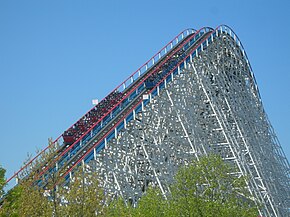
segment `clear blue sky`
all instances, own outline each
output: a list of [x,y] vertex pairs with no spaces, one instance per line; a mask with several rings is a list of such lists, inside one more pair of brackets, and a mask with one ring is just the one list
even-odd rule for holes
[[0,3],[0,140],[0,163],[8,170],[7,176],[12,175],[27,157],[27,153],[34,153],[37,148],[45,148],[49,136],[54,139],[92,107],[91,100],[95,98],[101,99],[146,61],[170,40],[185,28],[193,28],[198,29],[204,26],[216,27],[220,24],[226,24],[232,27],[240,38],[246,50],[255,74],[265,108],[289,160],[290,158],[290,40],[290,0],[264,1],[249,0],[237,1],[233,0],[225,1],[209,0],[205,1],[183,0],[151,0],[143,1],[129,0],[81,1],[67,0],[27,1],[3,0]]

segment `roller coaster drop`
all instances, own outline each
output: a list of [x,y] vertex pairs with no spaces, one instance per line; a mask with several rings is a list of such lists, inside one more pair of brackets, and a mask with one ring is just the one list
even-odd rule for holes
[[271,216],[288,216],[290,207],[290,189],[289,164],[264,110],[252,70],[245,52],[238,38],[228,26],[220,26],[215,29],[209,28],[203,28],[198,31],[191,29],[183,31],[127,79],[60,136],[53,144],[45,149],[11,177],[7,182],[23,178],[23,171],[27,172],[32,164],[45,152],[51,148],[57,149],[51,163],[45,163],[39,171],[36,184],[45,187],[49,174],[54,173],[68,182],[74,174],[75,168],[79,165],[86,165],[97,170],[102,184],[107,193],[113,195],[119,195],[135,204],[148,185],[158,186],[166,197],[169,191],[169,185],[178,168],[194,158],[211,153],[220,154],[224,160],[239,169],[233,175],[245,175],[249,177],[248,188],[254,201],[264,206],[259,209],[260,215]]

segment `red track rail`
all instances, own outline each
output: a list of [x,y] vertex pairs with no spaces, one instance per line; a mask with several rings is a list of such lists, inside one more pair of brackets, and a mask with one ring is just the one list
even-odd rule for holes
[[[76,143],[77,143],[98,124],[102,121],[102,119],[108,115],[118,106],[126,99],[126,96],[130,96],[146,79],[159,69],[159,67],[157,67],[139,81],[137,85],[128,92],[120,101],[116,104],[100,119],[85,132],[87,133],[84,134],[71,145],[62,152],[58,157],[54,159],[54,161],[49,164],[37,177],[39,177],[42,175],[55,163],[64,155],[71,149],[73,148]],[[194,34],[189,38],[187,40],[183,41],[181,45],[178,46],[182,46],[181,47],[188,42],[194,37],[202,30],[205,28],[202,28]],[[162,61],[165,62],[177,52],[177,50],[176,50],[173,52]]]
[[[179,38],[179,36],[183,34],[186,31],[194,31],[197,33],[195,30],[190,29],[186,29],[180,33],[172,40],[168,43],[150,59],[140,67],[140,68],[130,75],[127,79],[114,89],[111,93],[118,89],[130,79],[137,73],[145,66],[148,64],[158,55],[166,48],[172,43]],[[13,176],[6,180],[6,184],[10,182],[13,179],[17,177],[19,173],[29,166],[31,164],[42,154],[47,150],[55,145],[55,143],[62,137],[62,133],[55,141],[44,149],[32,159],[22,167],[16,172],[15,172]],[[97,142],[93,147],[72,166],[62,177],[66,175],[80,162],[94,149],[98,144]],[[220,25],[212,32],[217,31],[220,29],[225,29],[230,30],[231,33],[235,33],[232,30],[231,28],[225,25]],[[248,59],[243,47],[240,41],[236,35],[234,34],[235,40],[237,39],[238,43],[238,44],[242,50],[244,55],[245,55],[245,59]],[[204,42],[211,34],[210,35],[201,41],[196,47],[197,49],[200,45],[200,44]],[[255,84],[257,83],[253,74],[251,74],[252,77]],[[160,82],[161,82],[168,76],[166,75],[163,80],[162,80],[155,86],[158,86]],[[249,67],[252,73],[252,69],[249,62],[248,63]],[[259,95],[260,95],[257,87],[256,85],[256,90],[258,94]],[[93,109],[94,107],[88,111],[85,115]],[[129,112],[131,112],[135,108],[133,107]],[[205,28],[203,28],[198,31],[199,33],[200,31]],[[105,116],[111,112],[110,110]],[[87,130],[89,131],[95,126],[95,124],[91,129]],[[110,131],[105,135],[106,137]],[[117,125],[120,123],[118,121]],[[78,139],[75,143],[79,141]],[[176,66],[173,70],[177,67],[178,66]],[[75,124],[79,121],[80,120],[78,120]],[[188,56],[184,58],[186,59]],[[152,92],[151,90],[150,93]]]
[[[172,43],[176,40],[178,40],[179,37],[187,31],[191,31],[196,32],[196,30],[192,29],[188,28],[190,29],[185,29],[185,30],[181,32],[169,42],[161,49],[151,58],[140,67],[134,72],[118,86],[112,91],[108,94],[108,95],[112,93],[122,86],[124,84],[130,79],[137,73],[145,66],[149,63],[166,48]],[[63,134],[62,134],[58,137],[49,145],[40,152],[33,158],[23,166],[9,178],[6,180],[6,184],[7,184],[13,179],[17,177],[20,172],[21,172],[25,169],[30,165],[39,157],[50,148],[54,146],[57,141],[61,138]],[[80,119],[70,126],[68,129],[70,128],[78,122],[81,118]],[[94,107],[90,109],[84,116],[90,112]],[[107,97],[105,97],[101,100],[103,100]],[[77,142],[76,140],[75,144]]]
[[[122,119],[116,123],[98,142],[87,151],[85,155],[82,156],[79,160],[75,162],[73,166],[69,169],[60,177],[61,179],[63,178],[75,168],[89,153],[100,144],[100,142],[110,134],[112,130],[113,129],[121,123],[124,120]],[[188,54],[184,59],[169,72],[168,72],[166,76],[156,84],[154,88],[148,92],[148,94],[152,93],[155,88],[167,78],[167,76],[171,74],[183,61],[191,55],[192,54]],[[130,109],[124,116],[126,117],[127,116],[141,103],[143,99],[142,99],[138,101],[135,106]],[[212,35],[210,33],[209,35],[198,43],[193,50],[195,50],[207,39]],[[199,32],[208,27],[204,27],[195,33],[196,34],[200,33]],[[147,77],[146,77],[144,81],[145,81]],[[211,31],[214,32],[215,30]],[[174,54],[173,52],[172,56]],[[149,77],[151,75],[150,73]]]

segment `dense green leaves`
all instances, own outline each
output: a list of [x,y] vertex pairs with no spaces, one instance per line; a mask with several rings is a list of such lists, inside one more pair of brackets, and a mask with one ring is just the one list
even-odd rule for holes
[[1,164],[0,167],[0,197],[1,199],[4,194],[5,179],[5,174],[6,170],[5,169],[1,167]]
[[122,199],[120,197],[119,199],[112,202],[109,206],[107,214],[108,216],[117,217],[121,216],[142,217],[152,217],[156,216],[157,217],[168,216],[169,212],[168,212],[170,207],[168,205],[168,201],[164,200],[164,199],[159,189],[157,189],[149,188],[146,193],[146,195],[141,198],[139,202],[137,207],[135,208],[129,205],[126,205]]
[[0,209],[0,216],[3,217],[18,217],[19,215],[20,200],[22,192],[22,187],[18,186],[15,187],[9,191],[5,197],[4,203],[3,203],[1,208]]
[[245,177],[236,177],[230,174],[235,169],[224,163],[220,157],[216,156],[202,157],[199,161],[194,161],[189,165],[180,169],[175,178],[176,182],[172,185],[171,190],[172,194],[169,202],[172,209],[171,216],[175,215],[182,216],[257,216],[257,210],[253,201],[249,200],[249,194],[246,187]]

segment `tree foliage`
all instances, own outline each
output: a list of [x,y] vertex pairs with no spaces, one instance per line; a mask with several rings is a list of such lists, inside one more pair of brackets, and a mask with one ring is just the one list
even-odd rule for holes
[[5,171],[5,169],[1,167],[1,164],[0,167],[0,200],[4,194],[5,180],[6,182],[5,178],[6,169]]
[[119,212],[121,216],[146,216],[150,217],[157,216],[194,216],[198,217],[225,216],[258,216],[258,211],[253,201],[249,199],[249,194],[246,185],[245,177],[236,177],[230,174],[235,168],[231,167],[223,162],[221,158],[216,156],[211,156],[207,157],[202,157],[199,161],[195,160],[190,164],[180,169],[175,177],[175,182],[170,186],[171,194],[167,195],[168,200],[165,200],[160,191],[151,187],[140,200],[138,204],[137,208],[127,207],[121,201],[117,201],[111,204],[109,209],[114,217]]
[[9,191],[7,193],[5,196],[5,200],[4,200],[1,208],[0,209],[0,216],[3,217],[18,217],[19,215],[20,199],[22,191],[22,188],[19,186],[17,186],[15,187]]
[[[21,174],[18,174],[19,180],[18,185],[13,188],[9,191],[7,193],[4,200],[3,205],[0,211],[2,217],[3,216],[52,216],[52,212],[50,212],[50,202],[44,196],[44,189],[35,184],[37,179],[38,173],[43,166],[45,162],[50,159],[53,154],[56,148],[51,148],[47,152],[42,154],[41,158],[36,160],[31,164],[23,169]],[[25,164],[30,161],[30,157],[23,163]],[[52,142],[50,138],[49,144],[50,146]]]
[[175,178],[176,180],[171,189],[172,195],[170,201],[171,212],[173,215],[186,216],[257,216],[257,210],[253,201],[249,199],[250,197],[249,193],[246,187],[246,178],[242,176],[238,177],[231,175],[236,169],[223,162],[223,161],[220,157],[212,155],[208,157],[202,157],[199,161],[195,160],[189,165],[180,169]]
[[96,172],[85,170],[85,167],[79,167],[78,171],[76,171],[73,178],[68,186],[64,186],[59,189],[59,193],[62,198],[62,216],[96,216],[97,213],[99,216],[104,215],[105,211],[103,203],[104,201],[104,194],[99,185]]
[[65,185],[59,185],[59,174],[54,172],[48,173],[43,177],[39,177],[39,172],[47,165],[51,165],[54,161],[55,148],[52,148],[42,155],[42,158],[34,162],[34,164],[23,173],[22,178],[17,186],[10,190],[7,194],[0,210],[0,216],[3,217],[9,216],[37,217],[41,216],[48,217],[53,216],[57,217],[68,216],[93,216],[97,213],[100,215],[104,213],[103,202],[103,193],[98,186],[97,177],[95,172],[85,170],[81,167],[75,171],[75,178],[69,183]]
[[[238,216],[258,216],[257,205],[252,201],[246,186],[246,177],[233,175],[236,169],[223,161],[220,157],[212,155],[195,160],[188,165],[180,168],[170,188],[170,193],[167,194],[165,199],[161,191],[157,188],[149,187],[143,197],[141,197],[136,208],[124,203],[123,199],[120,198],[111,202],[108,207],[104,205],[105,201],[104,193],[99,186],[98,175],[94,172],[94,168],[90,168],[85,166],[81,167],[74,173],[74,177],[69,184],[63,185],[57,185],[58,181],[58,177],[57,173],[51,173],[46,176],[46,185],[40,185],[35,180],[39,171],[45,161],[39,161],[29,173],[29,176],[22,180],[19,185],[9,191],[6,197],[0,212],[0,217],[17,216],[31,217],[36,216],[109,216],[153,217],[181,216],[203,217],[219,216],[223,217]],[[2,195],[5,182],[5,169],[0,169],[0,185]],[[48,161],[54,158],[49,155],[44,156]]]

